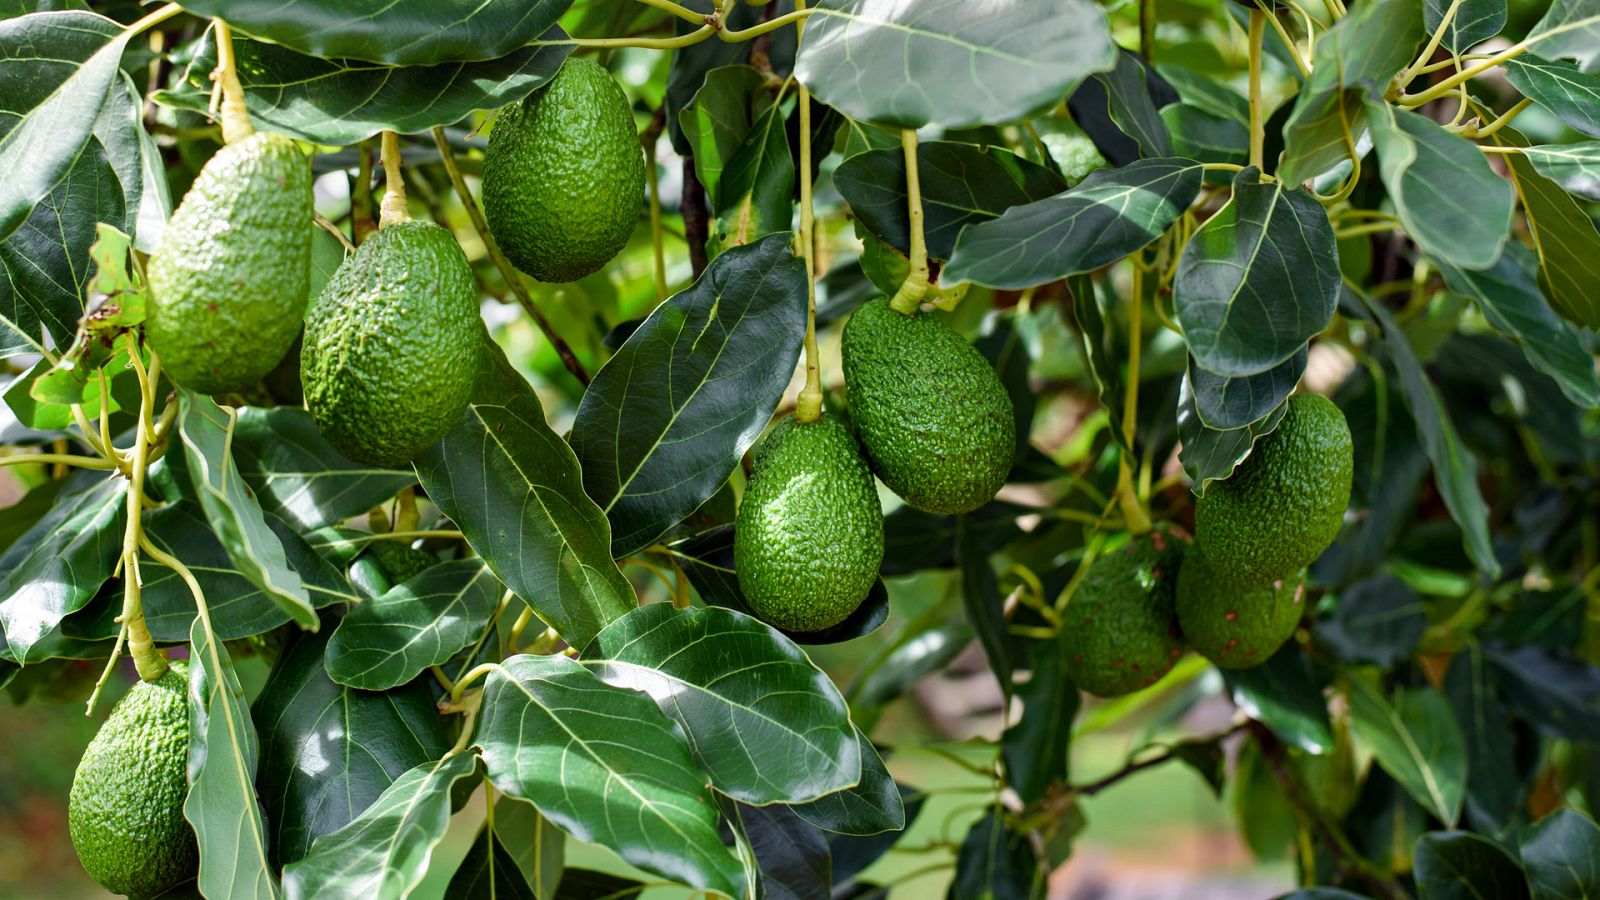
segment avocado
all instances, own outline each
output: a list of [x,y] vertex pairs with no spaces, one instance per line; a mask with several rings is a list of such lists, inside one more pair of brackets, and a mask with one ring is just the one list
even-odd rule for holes
[[171,218],[163,238],[148,265],[149,294],[145,325],[147,339],[168,373],[182,386],[209,394],[244,390],[259,381],[282,360],[299,333],[308,298],[313,214],[312,176],[308,159],[288,137],[261,133],[223,147],[206,163]]
[[941,320],[929,314],[901,315],[880,298],[864,305],[851,316],[842,335],[842,359],[849,410],[873,468],[886,485],[912,507],[939,515],[970,512],[991,500],[1004,483],[1015,453],[1016,433],[1012,403],[993,368],[976,349]]
[[1064,613],[1060,634],[1067,671],[1079,688],[1099,697],[1118,696],[1149,686],[1167,673],[1183,651],[1174,610],[1174,596],[1178,573],[1191,540],[1175,527],[1161,526],[1098,555],[1078,584]]
[[336,271],[308,311],[300,366],[306,403],[319,430],[334,447],[351,459],[374,466],[402,466],[440,440],[464,415],[487,336],[479,317],[476,288],[468,262],[449,231],[427,222],[402,222],[385,227],[365,241]]
[[1213,483],[1196,504],[1196,538],[1215,572],[1238,585],[1258,586],[1284,580],[1316,560],[1338,535],[1349,500],[1352,480],[1353,450],[1351,434],[1342,412],[1327,398],[1309,393],[1292,396],[1278,428],[1261,439],[1228,479]]
[[817,632],[849,618],[876,582],[884,551],[883,518],[875,484],[850,430],[837,418],[825,413],[818,421],[803,424],[790,417],[777,424],[752,454],[752,474],[735,518],[735,567],[739,583],[751,610],[768,623],[786,631]]
[[1254,587],[1240,587],[1218,574],[1198,548],[1187,554],[1178,577],[1175,602],[1180,632],[1188,645],[1220,668],[1246,668],[1263,663],[1294,634],[1305,609],[1303,571],[1288,579]]
[[196,839],[182,812],[187,792],[187,761],[189,730],[187,695],[188,660],[174,660],[159,680],[136,683],[115,707],[85,751],[69,791],[68,827],[76,853],[88,874],[109,891],[137,898],[151,897],[196,876],[198,861]]
[[573,282],[598,270],[624,248],[638,222],[644,199],[644,154],[626,95],[605,69],[589,59],[568,58],[558,73],[540,91],[501,110],[494,123],[484,159],[482,197],[487,222],[495,242],[517,268],[541,281],[555,283]]
[[422,550],[410,547],[392,540],[376,540],[371,543],[366,552],[373,557],[390,581],[391,585],[399,585],[429,569],[440,562],[439,558]]

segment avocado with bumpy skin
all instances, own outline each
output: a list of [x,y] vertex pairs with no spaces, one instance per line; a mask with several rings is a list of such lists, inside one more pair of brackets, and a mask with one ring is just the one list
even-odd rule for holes
[[1011,401],[990,363],[969,343],[938,318],[929,314],[902,315],[881,298],[865,304],[852,315],[842,334],[842,361],[850,412],[876,474],[909,505],[932,514],[958,514],[971,511],[990,501],[1007,479],[1015,453],[1016,429]]
[[515,267],[541,281],[555,283],[573,282],[599,269],[625,247],[640,216],[644,195],[644,156],[626,95],[603,67],[588,59],[568,58],[554,78],[538,92],[499,111],[485,154],[482,193],[486,220],[495,241]]
[[339,267],[308,311],[300,371],[307,406],[322,436],[348,458],[374,466],[402,466],[439,441],[461,419],[470,398],[486,333],[479,317],[476,288],[467,259],[449,232],[436,224],[402,221],[374,233]]
[[818,421],[803,424],[790,417],[774,427],[752,455],[752,474],[736,516],[734,553],[738,581],[749,607],[763,620],[786,631],[817,632],[846,620],[859,606],[876,582],[884,551],[883,516],[872,476],[849,429],[837,418],[824,414]]
[[1263,663],[1295,633],[1304,611],[1304,573],[1257,587],[1240,587],[1216,572],[1200,549],[1189,552],[1179,573],[1175,602],[1179,628],[1187,645],[1220,668],[1247,668]]
[[300,330],[309,290],[313,205],[311,169],[307,158],[289,137],[260,133],[222,148],[205,164],[173,215],[148,267],[149,294],[145,325],[147,340],[175,381],[191,390],[213,394],[247,389],[271,371],[287,353]]
[[1172,526],[1163,526],[1098,555],[1079,582],[1064,613],[1060,632],[1068,674],[1081,689],[1100,697],[1118,696],[1149,686],[1165,675],[1183,652],[1174,609],[1174,593],[1180,567],[1190,543],[1188,536]]
[[113,709],[80,760],[69,794],[68,825],[75,851],[88,874],[109,891],[137,898],[152,897],[195,876],[198,864],[196,839],[182,812],[187,792],[187,757],[189,734],[187,695],[188,661],[176,660],[156,681],[136,683]]
[[1338,535],[1350,496],[1353,461],[1352,437],[1342,412],[1328,398],[1315,394],[1293,395],[1278,428],[1257,443],[1251,453],[1227,479],[1213,483],[1196,504],[1196,542],[1203,548],[1214,571],[1237,585],[1257,586],[1285,579],[1316,560]]
[[372,542],[367,551],[374,559],[387,577],[392,585],[399,585],[440,563],[440,559],[432,554],[394,541],[384,540],[377,540]]

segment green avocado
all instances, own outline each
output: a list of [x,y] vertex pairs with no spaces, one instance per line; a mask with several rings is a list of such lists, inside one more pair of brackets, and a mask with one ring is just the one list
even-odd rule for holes
[[852,433],[838,418],[825,414],[817,422],[802,424],[789,417],[775,426],[752,455],[752,474],[735,518],[735,566],[739,583],[751,610],[768,623],[787,631],[816,632],[845,621],[859,606],[875,583],[884,552],[883,518],[875,484]]
[[626,95],[606,70],[589,59],[569,58],[554,78],[538,92],[501,110],[494,123],[484,161],[482,200],[489,228],[496,243],[515,266],[540,281],[555,283],[573,282],[600,269],[625,247],[640,216],[644,195],[644,154]]
[[1199,550],[1189,552],[1178,576],[1175,604],[1180,631],[1188,645],[1220,668],[1248,668],[1264,662],[1294,634],[1304,612],[1304,572],[1297,573],[1291,578],[1252,588],[1240,587],[1218,574]]
[[1004,483],[1014,458],[1016,437],[1012,403],[993,368],[977,350],[941,320],[929,314],[901,315],[880,298],[864,305],[851,316],[842,335],[842,359],[849,410],[873,468],[886,485],[912,507],[939,515],[970,512],[991,500]]
[[77,769],[69,793],[68,820],[70,836],[79,859],[89,876],[111,892],[137,898],[151,897],[196,876],[198,861],[196,839],[182,812],[187,792],[187,757],[189,734],[187,695],[188,661],[175,660],[157,681],[136,683],[113,710],[87,748]]
[[1196,503],[1196,539],[1216,572],[1238,585],[1259,586],[1288,578],[1317,559],[1338,535],[1351,491],[1353,458],[1352,437],[1342,412],[1328,399],[1317,394],[1293,395],[1277,429],[1261,439],[1228,479],[1214,483]]
[[260,132],[221,149],[206,163],[172,216],[161,243],[148,265],[149,296],[145,324],[147,339],[168,373],[182,386],[208,394],[240,391],[256,383],[283,359],[299,332],[308,297],[313,213],[312,177],[309,161],[290,138]]
[[1155,683],[1170,670],[1183,651],[1174,610],[1175,584],[1190,540],[1183,532],[1166,525],[1100,554],[1076,587],[1064,615],[1060,632],[1068,674],[1080,688],[1096,696],[1111,697],[1129,693]]
[[486,335],[479,316],[476,288],[467,259],[449,232],[430,222],[402,222],[384,228],[367,239],[337,270],[308,311],[300,371],[307,406],[320,432],[336,449],[353,460],[375,466],[402,466],[432,446],[460,421],[470,397]]
[[440,563],[439,558],[427,552],[390,540],[378,540],[371,543],[366,552],[373,557],[390,581],[391,585],[399,585]]

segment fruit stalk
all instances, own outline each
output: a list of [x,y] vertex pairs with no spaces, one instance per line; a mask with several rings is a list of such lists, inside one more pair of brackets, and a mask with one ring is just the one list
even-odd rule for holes
[[406,194],[401,169],[401,157],[398,142],[398,135],[391,131],[384,131],[382,135],[381,154],[386,180],[386,187],[380,206],[379,229],[395,224],[412,220],[408,211]]
[[[811,131],[810,93],[803,83],[798,85],[799,124],[799,141],[800,225],[798,238],[806,270],[807,300],[807,319],[805,339],[806,371],[805,384],[798,395],[794,417],[800,423],[816,422],[821,414],[822,400],[819,353],[816,332],[815,248],[810,135]],[[804,8],[804,0],[796,0],[797,11]],[[802,23],[797,26],[797,33],[804,29]]]
[[142,399],[131,462],[127,492],[127,516],[122,557],[124,588],[124,603],[119,618],[128,635],[129,652],[142,681],[156,681],[166,672],[168,664],[165,654],[156,647],[143,616],[140,578],[138,565],[142,526],[143,485],[149,456],[152,406],[150,395],[146,392]]
[[918,165],[918,139],[915,129],[904,129],[901,134],[906,170],[909,229],[909,253],[910,273],[888,305],[905,316],[914,314],[929,289],[929,268],[925,237],[925,219],[920,193],[920,179]]
[[226,22],[219,18],[214,20],[218,60],[218,67],[214,75],[221,88],[222,96],[220,115],[224,143],[235,143],[252,135],[254,131],[249,119],[242,86],[238,78],[231,29]]

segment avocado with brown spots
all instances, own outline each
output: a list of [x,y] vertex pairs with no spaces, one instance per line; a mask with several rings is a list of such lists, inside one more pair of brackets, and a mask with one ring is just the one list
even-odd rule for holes
[[1178,577],[1175,605],[1180,631],[1190,647],[1220,668],[1247,668],[1263,663],[1294,634],[1304,612],[1304,572],[1254,588],[1241,587],[1221,576],[1198,548],[1189,551]]
[[1181,530],[1167,524],[1099,554],[1076,587],[1064,615],[1060,633],[1068,673],[1081,689],[1100,697],[1118,696],[1149,686],[1165,675],[1183,652],[1174,607],[1175,584],[1191,539]]

